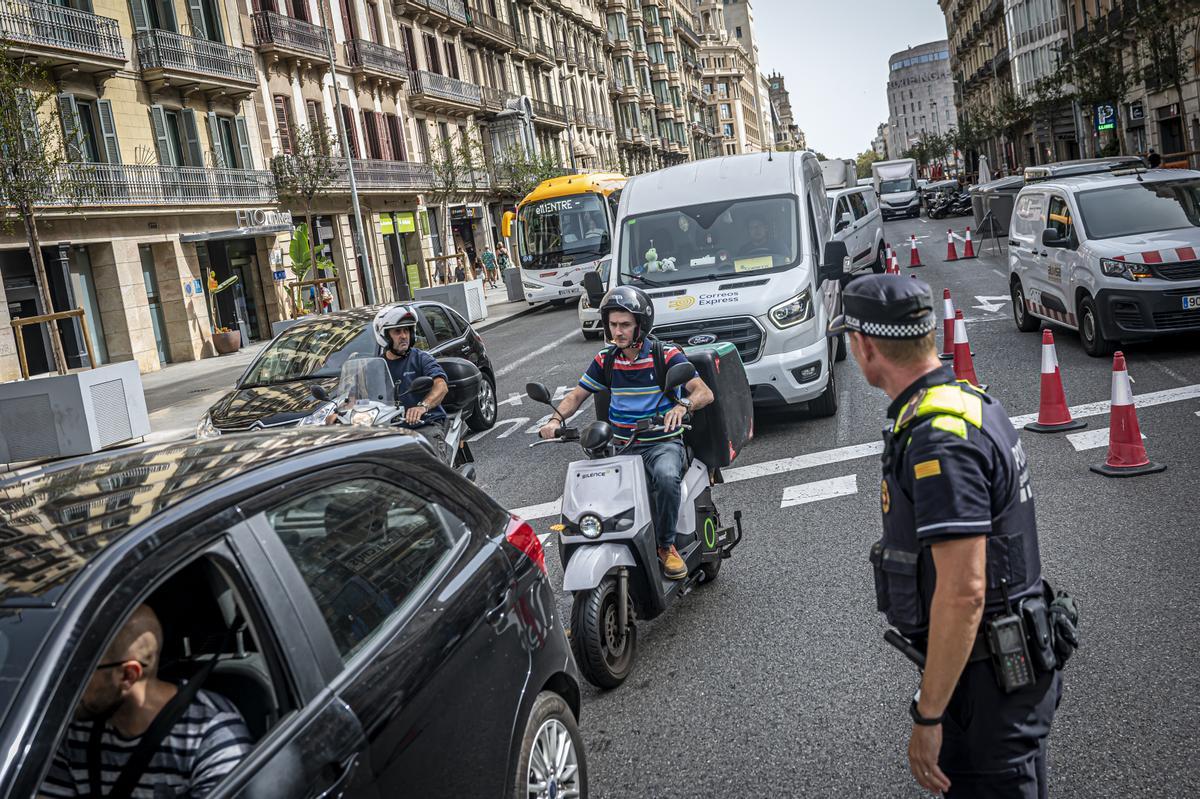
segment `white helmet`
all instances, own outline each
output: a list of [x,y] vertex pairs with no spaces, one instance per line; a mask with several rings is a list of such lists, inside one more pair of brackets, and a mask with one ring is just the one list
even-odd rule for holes
[[380,346],[386,350],[392,346],[388,331],[395,328],[416,328],[418,323],[415,311],[409,305],[396,305],[383,308],[375,316],[372,325],[375,338]]

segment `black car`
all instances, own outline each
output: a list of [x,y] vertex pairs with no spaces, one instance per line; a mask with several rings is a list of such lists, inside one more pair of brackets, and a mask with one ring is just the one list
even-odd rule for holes
[[[381,355],[370,325],[381,306],[367,306],[304,319],[283,331],[262,350],[239,379],[235,387],[207,411],[196,431],[201,437],[256,429],[294,426],[324,405],[312,395],[314,385],[333,393],[343,363],[350,358]],[[410,302],[420,320],[413,345],[437,357],[454,356],[470,361],[482,372],[478,400],[465,422],[475,432],[486,430],[494,425],[498,414],[494,371],[480,335],[456,311],[438,302]]]
[[55,465],[0,482],[0,795],[0,799],[27,799],[39,793],[89,680],[111,666],[100,659],[121,625],[144,603],[161,619],[163,644],[158,676],[164,680],[194,679],[237,706],[253,745],[207,797],[586,797],[586,763],[578,728],[579,678],[549,585],[540,541],[531,528],[441,464],[417,438],[378,431],[313,428],[147,446]]

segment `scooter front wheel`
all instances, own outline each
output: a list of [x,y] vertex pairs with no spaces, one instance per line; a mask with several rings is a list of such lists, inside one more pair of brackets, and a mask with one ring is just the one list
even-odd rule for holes
[[598,586],[586,592],[576,592],[572,607],[571,644],[576,661],[586,679],[599,688],[610,689],[620,686],[631,672],[636,655],[636,629],[631,611],[627,628],[623,631],[619,630],[618,589],[615,578],[606,577]]

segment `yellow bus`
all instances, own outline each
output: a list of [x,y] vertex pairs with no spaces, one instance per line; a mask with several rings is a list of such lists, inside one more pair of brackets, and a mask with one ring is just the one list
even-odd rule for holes
[[587,173],[557,177],[544,181],[518,204],[516,212],[506,213],[501,227],[506,239],[515,233],[514,264],[520,268],[525,298],[528,302],[567,301],[582,294],[582,280],[585,273],[596,268],[600,260],[610,255],[613,229],[619,192],[628,179],[617,173]]

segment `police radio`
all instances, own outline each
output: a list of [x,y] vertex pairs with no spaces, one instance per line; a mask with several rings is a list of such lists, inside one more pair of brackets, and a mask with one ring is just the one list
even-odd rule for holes
[[1001,579],[1001,586],[1006,612],[989,619],[986,623],[987,644],[994,663],[998,683],[1005,693],[1011,693],[1034,684],[1034,677],[1026,640],[1025,628],[1021,616],[1012,612],[1007,589],[1007,580]]

